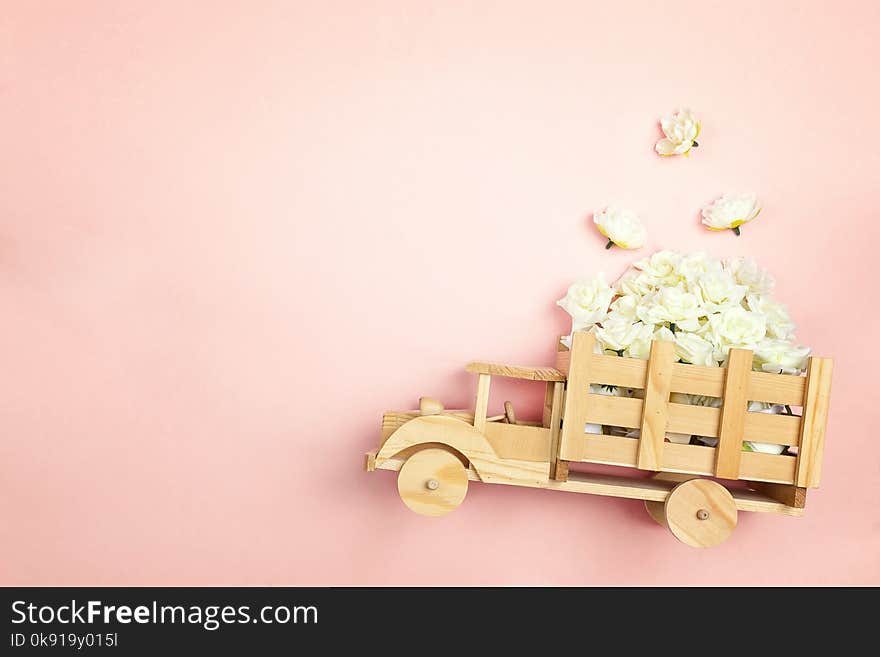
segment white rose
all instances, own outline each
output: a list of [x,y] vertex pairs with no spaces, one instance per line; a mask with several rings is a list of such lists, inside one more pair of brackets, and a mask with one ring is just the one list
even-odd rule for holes
[[692,291],[698,296],[705,312],[710,313],[719,312],[727,308],[739,305],[746,294],[748,288],[743,285],[737,285],[730,273],[720,270],[705,272],[691,287]]
[[626,318],[618,316],[619,317],[610,317],[604,321],[601,326],[596,326],[595,333],[597,339],[603,347],[603,350],[609,350],[615,352],[622,352],[627,349],[634,338],[637,330],[632,322]]
[[634,296],[627,295],[618,297],[611,305],[610,308],[609,319],[625,318],[632,323],[638,321],[636,310],[639,299]]
[[663,287],[652,296],[643,298],[637,309],[637,314],[641,320],[647,324],[659,324],[667,322],[682,326],[686,330],[695,330],[699,326],[697,319],[700,313],[700,307],[697,298],[692,294],[677,287]]
[[700,278],[709,273],[722,271],[722,265],[720,261],[702,252],[697,252],[683,257],[679,263],[678,268],[679,273],[682,280],[691,285],[695,284]]
[[630,342],[629,346],[624,355],[633,358],[648,359],[650,352],[652,343],[655,338],[655,331],[653,325],[638,322],[636,325],[637,331]]
[[600,231],[608,240],[606,248],[616,245],[625,249],[634,249],[641,248],[646,243],[646,232],[638,216],[633,212],[614,206],[610,206],[603,211],[594,213],[593,221]]
[[806,360],[811,351],[809,347],[796,347],[786,340],[772,338],[763,340],[754,347],[754,361],[764,371],[774,373],[799,374],[806,368]]
[[700,123],[689,109],[680,109],[677,113],[671,116],[661,118],[660,124],[665,137],[659,140],[655,146],[656,152],[662,156],[667,156],[687,154],[692,147],[698,146],[696,140],[700,131]]
[[614,285],[622,295],[630,296],[639,298],[655,291],[655,284],[653,280],[644,273],[636,270],[630,270],[623,274]]
[[787,308],[782,304],[776,302],[768,296],[755,294],[748,294],[747,301],[749,309],[765,316],[767,321],[767,332],[769,336],[781,339],[790,339],[793,335],[795,329],[795,325],[790,318]]
[[731,347],[745,348],[752,349],[765,337],[766,329],[766,321],[765,316],[748,311],[739,306],[709,316],[708,334],[716,347],[715,360],[723,360]]
[[744,285],[749,288],[749,292],[755,294],[767,294],[771,292],[775,284],[774,280],[767,271],[763,269],[752,259],[740,258],[735,258],[726,262],[724,266],[725,270],[731,273],[738,284]]
[[682,257],[679,253],[666,250],[656,252],[649,257],[633,263],[633,267],[643,273],[642,281],[650,281],[652,286],[673,286],[678,284],[682,278],[678,270]]
[[710,230],[733,230],[736,235],[740,235],[740,226],[756,218],[761,210],[756,196],[753,192],[733,195],[726,194],[703,208],[702,213],[702,223]]
[[600,273],[594,278],[588,281],[576,283],[570,286],[565,297],[556,303],[572,316],[573,332],[590,327],[605,318],[614,292],[604,279],[604,275]]
[[714,345],[710,342],[695,334],[683,332],[679,332],[674,335],[675,343],[675,351],[678,358],[687,363],[711,367],[719,365],[714,358]]

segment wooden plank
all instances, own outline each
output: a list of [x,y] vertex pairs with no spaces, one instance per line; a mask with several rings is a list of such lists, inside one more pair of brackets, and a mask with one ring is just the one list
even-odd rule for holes
[[559,466],[559,442],[561,429],[562,405],[565,384],[561,382],[557,382],[553,384],[553,390],[551,402],[551,414],[549,422],[550,436],[550,458],[551,462],[550,477],[556,479]]
[[801,509],[805,508],[807,488],[792,485],[768,483],[766,482],[747,482],[752,489],[785,505]]
[[[582,446],[577,452],[582,455],[581,461],[632,467],[636,466],[638,451],[638,441],[634,439],[603,435],[586,435],[581,438]],[[754,452],[743,452],[740,467],[741,477],[748,480],[792,484],[794,480],[796,460],[794,456],[765,454]],[[665,443],[663,448],[662,463],[662,471],[706,475],[714,475],[714,468],[716,460],[715,448],[700,446]]]
[[476,396],[474,418],[474,426],[480,433],[485,432],[490,384],[491,378],[489,374],[478,374],[478,387]]
[[473,373],[484,374],[536,381],[564,381],[566,377],[564,373],[554,368],[546,367],[532,367],[476,361],[467,364],[465,370]]
[[679,363],[674,363],[671,390],[675,392],[712,397],[721,397],[723,391],[724,373],[723,368],[701,366]]
[[655,340],[652,344],[649,358],[645,383],[645,395],[640,432],[637,467],[641,469],[659,471],[662,464],[662,456],[668,419],[667,412],[672,374],[672,366],[674,359],[674,343],[670,341]]
[[745,423],[748,404],[749,377],[753,358],[751,350],[739,349],[730,349],[727,363],[717,449],[716,453],[715,476],[720,478],[735,479],[739,478]]
[[799,487],[817,487],[820,482],[825,433],[829,407],[833,360],[826,358],[811,357],[808,362],[803,409],[800,441],[797,459],[796,482]]
[[590,369],[593,362],[592,356],[596,338],[593,333],[578,331],[572,335],[572,357],[569,370],[561,439],[560,456],[561,460],[581,460],[580,452],[586,420],[587,397],[592,375]]
[[550,429],[541,427],[496,422],[487,424],[483,433],[499,459],[513,459],[538,462],[549,462],[551,458],[550,442]]
[[759,401],[800,407],[803,403],[806,379],[801,376],[760,372],[750,372],[750,377],[748,397],[750,401]]
[[[625,388],[633,388],[640,389],[644,388],[647,374],[648,361],[639,359],[613,356],[591,354],[589,366],[590,379],[587,383],[621,386]],[[573,362],[577,362],[578,357],[573,356]]]
[[585,397],[585,422],[603,425],[616,426],[635,429],[641,427],[643,402],[641,399],[611,396],[594,393],[588,393]]
[[549,427],[551,426],[550,422],[553,405],[553,394],[555,383],[553,382],[547,382],[545,386],[545,395],[542,413],[542,426]]

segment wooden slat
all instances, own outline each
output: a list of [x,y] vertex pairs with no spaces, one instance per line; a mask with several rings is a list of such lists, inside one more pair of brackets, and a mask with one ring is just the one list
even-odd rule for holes
[[[582,455],[581,461],[633,467],[636,465],[639,441],[623,437],[586,435],[581,438],[582,446],[577,452]],[[706,475],[713,475],[716,458],[716,448],[670,443],[665,443],[663,448],[662,471]],[[794,481],[796,460],[793,456],[743,452],[740,468],[741,477],[753,481],[763,481],[790,484]]]
[[550,478],[564,480],[565,478],[559,470],[559,444],[561,428],[562,408],[562,404],[565,384],[561,382],[557,382],[553,384],[553,392],[551,402],[551,414],[549,423],[550,427],[550,457],[551,461]]
[[640,432],[637,468],[657,471],[661,469],[663,448],[668,420],[667,409],[669,398],[674,356],[674,342],[655,340],[652,344],[644,387],[645,393]]
[[808,362],[800,441],[797,460],[796,484],[800,487],[817,487],[820,481],[825,432],[829,406],[832,369],[832,359],[811,357]]
[[760,372],[751,372],[748,397],[750,401],[759,401],[800,407],[803,403],[806,379],[801,376]]
[[675,363],[673,367],[673,374],[671,386],[671,390],[675,392],[713,397],[721,397],[723,389],[724,373],[723,368],[698,366],[689,364]]
[[[749,400],[801,406],[803,402],[805,379],[799,376],[758,372],[749,372]],[[713,397],[722,397],[725,377],[725,368],[708,367],[679,363],[674,363],[672,369],[671,391]],[[594,362],[591,367],[594,383],[623,386],[629,388],[643,388],[648,363],[644,360],[611,356],[593,355]]]
[[[644,388],[647,374],[647,361],[633,358],[624,358],[616,356],[598,355],[592,354],[589,369],[591,379],[588,383],[621,386],[625,388]],[[573,357],[572,362],[577,363],[577,357]]]
[[554,368],[546,367],[532,367],[476,361],[467,364],[464,370],[474,373],[508,377],[536,381],[564,381],[566,377],[564,373]]
[[[639,428],[641,424],[643,401],[636,398],[615,397],[590,392],[586,395],[585,422],[630,428]],[[748,440],[790,446],[797,446],[799,442],[800,428],[800,417],[752,412],[747,412],[742,440]],[[669,403],[667,409],[668,417],[667,432],[712,437],[718,437],[722,409],[683,404]]]
[[622,427],[635,429],[640,427],[641,423],[643,403],[641,399],[612,396],[595,393],[588,393],[585,397],[585,422],[596,424]]
[[755,490],[779,502],[795,508],[805,509],[807,488],[791,485],[762,482],[748,482],[749,486]]
[[550,460],[552,453],[550,449],[550,429],[547,428],[497,422],[487,424],[483,433],[497,456],[501,459],[515,459],[526,461],[546,462]]
[[478,386],[475,403],[474,424],[475,429],[481,433],[485,430],[491,377],[487,374],[479,374],[478,379]]
[[551,427],[550,423],[553,405],[553,393],[556,383],[552,382],[547,382],[545,386],[545,395],[542,413],[542,426]]
[[595,335],[588,332],[578,331],[572,335],[572,356],[568,378],[560,451],[560,458],[564,460],[581,460],[580,452],[585,425],[585,414],[592,373],[590,369],[594,361],[591,357],[595,343]]
[[752,351],[743,349],[731,349],[729,353],[725,379],[718,444],[716,453],[715,476],[720,478],[737,479],[739,475],[745,424],[748,402],[749,376],[752,365]]

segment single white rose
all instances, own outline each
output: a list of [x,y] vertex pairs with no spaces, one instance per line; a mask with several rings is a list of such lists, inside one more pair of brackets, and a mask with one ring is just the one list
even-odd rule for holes
[[708,273],[722,271],[722,265],[720,261],[702,252],[696,252],[682,257],[678,265],[678,271],[682,280],[691,285],[695,284],[701,277]]
[[754,361],[764,372],[792,374],[800,374],[806,367],[806,360],[811,351],[809,347],[798,347],[793,345],[787,340],[771,338],[760,341],[754,348]]
[[611,303],[609,314],[609,319],[614,319],[623,318],[628,320],[632,323],[638,321],[636,310],[640,298],[634,296],[626,295],[619,297]]
[[634,268],[643,273],[642,281],[649,282],[653,287],[664,286],[674,286],[681,282],[682,278],[679,272],[679,266],[682,260],[681,254],[673,251],[664,250],[656,252],[649,257],[638,261],[633,264]]
[[653,325],[638,322],[635,326],[637,327],[637,331],[633,337],[624,355],[628,357],[643,359],[648,359],[649,357],[652,343],[655,338],[655,329]]
[[667,322],[681,326],[686,330],[695,330],[699,325],[697,319],[701,313],[698,299],[692,294],[678,287],[662,287],[652,296],[643,298],[637,308],[637,314],[640,319],[647,324],[661,324]]
[[605,282],[604,274],[600,273],[591,280],[572,284],[569,288],[565,297],[556,303],[572,316],[572,332],[590,327],[606,317],[611,300],[614,295],[614,290]]
[[624,249],[637,249],[643,247],[646,241],[646,232],[638,216],[633,212],[614,206],[610,206],[603,211],[594,213],[593,218],[595,224],[603,236],[609,239],[606,248],[616,245]]
[[725,270],[731,273],[738,284],[745,285],[751,294],[760,294],[765,295],[770,293],[775,285],[775,281],[769,273],[758,265],[754,260],[745,258],[735,258],[725,262],[724,266]]
[[787,308],[782,304],[776,302],[767,295],[749,294],[747,297],[747,303],[750,310],[761,314],[765,316],[767,321],[767,334],[772,337],[786,340],[791,339],[796,328],[789,315]]
[[675,352],[679,359],[687,363],[704,366],[713,367],[718,365],[714,358],[714,345],[700,336],[693,333],[679,332],[674,335],[675,345]]
[[730,307],[740,305],[748,290],[746,286],[736,284],[731,274],[720,269],[706,272],[690,286],[692,291],[699,299],[706,314],[718,312]]
[[745,310],[740,305],[709,316],[708,329],[707,333],[716,348],[714,358],[720,361],[725,360],[730,347],[753,349],[766,335],[766,318],[762,315]]
[[724,230],[731,229],[736,235],[740,235],[740,226],[756,218],[761,210],[756,195],[752,192],[742,194],[725,194],[702,209],[702,223],[710,230]]
[[632,321],[620,316],[609,316],[609,318],[603,321],[601,326],[596,325],[595,332],[597,340],[603,347],[603,351],[611,351],[620,354],[627,349],[636,335],[637,330]]
[[643,272],[636,270],[629,270],[622,275],[615,284],[615,287],[621,295],[629,296],[638,298],[653,293],[656,289],[655,282],[647,275]]
[[662,156],[687,155],[691,148],[698,146],[697,139],[701,127],[700,123],[689,109],[680,109],[677,113],[671,116],[661,118],[660,124],[665,137],[659,140],[655,146],[656,152]]

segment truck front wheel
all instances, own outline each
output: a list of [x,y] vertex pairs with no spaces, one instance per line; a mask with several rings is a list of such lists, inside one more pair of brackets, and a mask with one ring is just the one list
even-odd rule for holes
[[450,452],[440,448],[425,448],[411,455],[401,467],[398,477],[398,491],[403,502],[413,511],[419,514],[429,516],[444,516],[456,508],[464,501],[468,487],[467,471],[459,458]]

